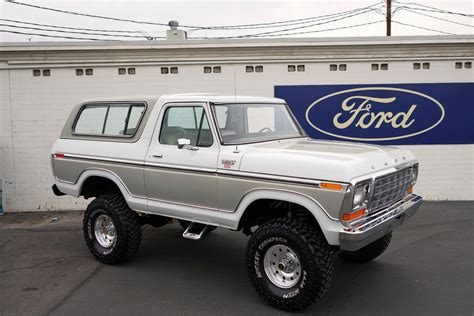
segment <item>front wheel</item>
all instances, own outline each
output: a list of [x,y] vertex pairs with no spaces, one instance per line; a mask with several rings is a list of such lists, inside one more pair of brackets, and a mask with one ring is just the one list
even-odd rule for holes
[[139,217],[136,212],[130,209],[121,195],[110,194],[98,197],[89,204],[84,214],[83,227],[85,240],[90,251],[95,257],[99,261],[106,264],[116,264],[123,263],[135,254],[138,249],[141,242],[141,225]]
[[328,244],[320,232],[308,223],[289,218],[280,218],[268,222],[258,228],[251,236],[246,251],[246,264],[250,280],[260,297],[269,304],[280,309],[290,311],[300,311],[324,295],[332,282],[333,266],[331,252]]

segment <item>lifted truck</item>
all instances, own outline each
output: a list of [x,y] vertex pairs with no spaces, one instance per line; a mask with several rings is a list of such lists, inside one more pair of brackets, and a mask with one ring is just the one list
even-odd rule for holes
[[383,253],[390,243],[392,230],[416,212],[423,199],[412,192],[418,173],[418,164],[410,152],[398,148],[333,141],[318,141],[307,137],[283,100],[271,98],[228,96],[208,94],[185,94],[167,96],[118,98],[87,101],[76,106],[69,117],[59,138],[54,145],[51,155],[55,183],[53,189],[56,194],[95,199],[88,206],[84,216],[84,236],[90,252],[102,263],[119,264],[133,256],[139,247],[142,233],[141,226],[147,223],[159,228],[177,218],[184,228],[183,237],[197,240],[218,226],[251,235],[244,257],[251,282],[257,293],[268,303],[280,309],[292,311],[301,310],[322,296],[330,286],[333,272],[333,254],[338,254],[342,259],[358,262],[370,261]]

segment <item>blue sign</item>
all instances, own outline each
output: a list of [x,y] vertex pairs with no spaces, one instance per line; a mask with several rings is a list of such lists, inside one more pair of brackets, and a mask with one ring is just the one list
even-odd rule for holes
[[319,85],[275,86],[275,96],[286,100],[292,111],[309,136],[313,138],[391,144],[474,144],[474,83],[423,83],[419,84],[348,85]]

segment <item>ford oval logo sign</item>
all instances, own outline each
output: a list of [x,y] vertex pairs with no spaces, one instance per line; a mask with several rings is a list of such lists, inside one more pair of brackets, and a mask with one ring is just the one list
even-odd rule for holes
[[411,90],[393,87],[377,87],[356,88],[339,91],[321,97],[308,106],[305,115],[306,121],[311,127],[320,132],[335,137],[349,140],[366,141],[384,141],[402,139],[422,134],[434,128],[442,122],[445,116],[445,110],[442,104],[434,98],[426,94]]

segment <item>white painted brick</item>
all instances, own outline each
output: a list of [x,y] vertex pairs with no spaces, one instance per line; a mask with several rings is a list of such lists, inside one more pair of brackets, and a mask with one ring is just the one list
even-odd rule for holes
[[[263,96],[273,96],[275,84],[334,84],[359,83],[362,76],[365,83],[379,83],[387,76],[382,72],[372,72],[367,76],[368,63],[353,62],[348,65],[349,71],[343,74],[328,71],[328,63],[306,63],[306,73],[287,74],[286,64],[264,64],[264,72],[249,74],[245,72],[246,63],[234,65],[222,65],[222,74],[203,74],[202,65],[179,65],[179,75],[160,75],[160,66],[136,66],[136,75],[118,76],[116,67],[94,67],[94,76],[75,76],[75,67],[51,69],[51,77],[32,77],[32,69],[0,70],[0,177],[3,182],[3,206],[9,211],[23,211],[57,209],[83,209],[88,202],[82,199],[54,196],[50,189],[53,179],[50,168],[50,148],[58,136],[71,109],[86,98],[122,95],[185,93],[192,92],[209,92]],[[472,200],[474,196],[474,145],[419,145],[415,146],[399,146],[411,150],[420,161],[420,178],[414,190],[428,200]],[[429,79],[425,72],[412,72],[412,62],[392,61],[389,66],[393,78],[405,78],[408,70],[410,82],[424,82],[441,78],[443,82],[468,81],[467,73],[460,74],[449,70],[453,67],[452,61],[433,61]],[[401,79],[393,79],[396,84]]]

